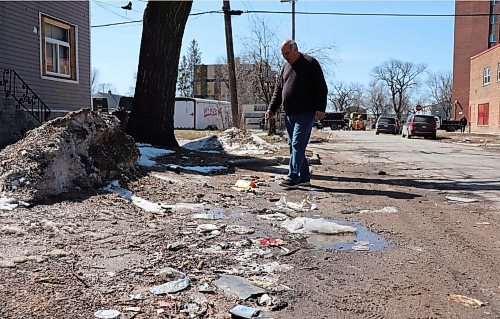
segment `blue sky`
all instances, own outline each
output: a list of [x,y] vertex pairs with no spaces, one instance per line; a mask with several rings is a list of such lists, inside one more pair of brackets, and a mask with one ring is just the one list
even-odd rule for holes
[[[330,83],[338,81],[368,83],[370,79],[370,71],[376,66],[392,58],[410,62],[426,64],[430,72],[446,72],[452,70],[453,54],[453,17],[386,17],[360,16],[302,15],[296,14],[296,40],[301,48],[312,48],[334,45],[333,59],[337,61],[333,68],[334,73],[326,79]],[[98,82],[112,84],[118,94],[128,94],[135,84],[134,77],[137,69],[142,23],[109,27],[92,28],[91,38],[92,52],[92,67],[98,70]],[[454,14],[454,0],[430,1],[324,1],[314,1],[298,0],[296,4],[296,12],[397,13],[432,14]],[[187,45],[193,38],[198,41],[203,63],[212,64],[226,57],[223,14],[214,13],[205,15],[190,17],[186,26],[181,55],[186,52]],[[249,28],[254,18],[265,18],[275,31],[279,39],[291,38],[291,15],[277,14],[252,14],[248,13],[232,18],[235,55],[241,52],[243,38],[249,35]],[[101,1],[91,0],[91,25],[96,25],[142,19],[143,11],[146,5],[146,1],[133,1],[133,11],[126,11],[120,8],[129,1]],[[291,3],[282,3],[278,0],[270,1],[241,1],[231,0],[231,10],[244,10],[291,11]],[[220,10],[222,6],[222,1],[194,0],[191,13]]]

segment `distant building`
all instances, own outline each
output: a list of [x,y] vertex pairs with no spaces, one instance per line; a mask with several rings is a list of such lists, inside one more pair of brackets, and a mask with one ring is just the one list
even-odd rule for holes
[[[227,64],[218,64],[204,65],[195,66],[194,98],[210,99],[222,101],[230,101],[229,82],[228,69]],[[245,63],[241,63],[240,59],[236,59],[236,74],[238,85],[238,101],[240,105],[247,104],[260,104],[265,102],[259,90],[258,84],[255,78],[258,66],[253,64]],[[277,72],[269,70],[270,78],[268,81],[274,83]]]
[[445,109],[448,106],[444,103],[438,103],[430,105],[422,106],[422,110],[418,113],[423,114],[437,116],[443,119],[447,119],[447,115]]
[[496,133],[500,132],[500,44],[497,45],[474,56],[470,60],[471,67],[470,70],[470,107],[469,111],[471,126],[471,131],[485,133]]
[[453,86],[452,101],[454,101],[452,116],[456,119],[460,118],[460,111],[470,119],[469,110],[470,68],[470,58],[478,54],[499,43],[500,27],[498,20],[500,13],[500,1],[496,0],[484,1],[461,1],[455,0],[455,7],[454,55],[453,68]]

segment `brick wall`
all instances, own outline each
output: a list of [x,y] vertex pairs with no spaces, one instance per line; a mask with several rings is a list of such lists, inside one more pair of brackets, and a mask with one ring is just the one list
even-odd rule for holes
[[[494,47],[472,58],[470,65],[470,87],[471,131],[482,133],[500,133],[500,82],[499,78],[500,56],[500,43]],[[478,111],[479,105],[489,103],[488,125],[478,125]],[[490,67],[490,83],[483,86],[483,72],[486,67]]]
[[[452,110],[452,117],[460,118],[459,111],[468,116],[469,102],[470,58],[475,55],[487,49],[488,49],[489,33],[489,16],[455,16],[454,47],[453,76],[453,85],[452,100],[459,102],[463,109],[459,108]],[[490,1],[455,1],[455,14],[489,13],[490,9]]]

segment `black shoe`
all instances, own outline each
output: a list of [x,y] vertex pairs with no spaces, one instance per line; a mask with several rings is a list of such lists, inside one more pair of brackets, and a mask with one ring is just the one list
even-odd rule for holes
[[301,186],[311,186],[310,180],[303,180],[305,181],[300,181],[298,185]]
[[299,185],[295,183],[291,180],[289,179],[287,179],[285,180],[279,184],[282,187],[289,189],[294,189],[298,188]]

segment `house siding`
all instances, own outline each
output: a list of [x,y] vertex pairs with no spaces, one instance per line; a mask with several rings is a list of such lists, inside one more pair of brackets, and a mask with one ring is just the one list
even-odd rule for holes
[[[83,108],[90,108],[91,104],[90,73],[90,42],[89,1],[0,1],[0,77],[4,69],[14,69],[31,88],[53,111],[64,110],[71,111]],[[42,78],[41,71],[40,40],[40,13],[56,18],[77,26],[77,32],[78,82],[65,82]],[[36,26],[37,32],[33,31]]]
[[[500,43],[498,45],[472,58],[470,65],[470,95],[471,119],[471,131],[481,133],[500,133],[500,81],[498,77],[500,62]],[[489,104],[488,121],[488,125],[478,125],[478,104]],[[488,67],[490,68],[490,83],[483,86],[483,70]]]

